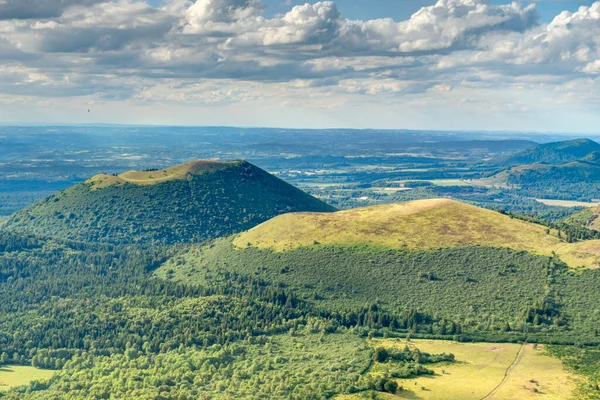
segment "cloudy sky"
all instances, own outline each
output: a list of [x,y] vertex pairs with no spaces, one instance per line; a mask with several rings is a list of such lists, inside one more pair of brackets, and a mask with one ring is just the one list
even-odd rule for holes
[[529,2],[471,0],[344,0],[307,3],[295,0],[0,0],[0,123],[109,123],[300,127],[318,128],[325,127],[499,130],[581,132],[600,132],[600,1],[541,0]]

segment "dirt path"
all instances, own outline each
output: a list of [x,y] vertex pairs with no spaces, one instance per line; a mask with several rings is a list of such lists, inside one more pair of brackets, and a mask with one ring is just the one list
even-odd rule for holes
[[525,347],[524,343],[520,348],[514,360],[508,368],[506,369],[503,380],[487,395],[480,400],[486,400],[491,399],[494,394],[500,389],[504,386],[503,385],[509,380],[511,370],[519,363],[522,357],[523,351]]

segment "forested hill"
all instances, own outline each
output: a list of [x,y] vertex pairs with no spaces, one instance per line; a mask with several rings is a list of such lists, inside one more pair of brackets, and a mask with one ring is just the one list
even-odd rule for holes
[[269,287],[282,287],[293,292],[302,300],[329,311],[335,310],[351,321],[357,321],[350,311],[375,301],[376,309],[390,312],[393,316],[382,324],[393,327],[408,326],[393,323],[393,318],[416,309],[421,316],[414,331],[446,336],[449,319],[461,326],[459,330],[473,340],[505,340],[513,334],[504,335],[514,329],[532,341],[594,341],[600,325],[594,317],[598,301],[597,287],[600,240],[568,242],[563,232],[496,212],[446,199],[434,199],[347,210],[329,214],[297,213],[282,215],[234,237],[218,239],[203,245],[195,245],[173,257],[157,270],[156,275],[168,281],[195,283],[205,286],[225,283],[232,275],[267,282]]
[[590,207],[580,211],[564,219],[563,222],[577,227],[600,231],[600,221],[597,219],[600,215],[600,207]]
[[600,151],[600,144],[588,139],[577,139],[565,141],[556,142],[538,145],[510,157],[504,161],[504,165],[509,166],[513,166],[525,164],[541,163],[550,164],[556,164],[579,160],[586,158],[592,153]]
[[72,240],[117,243],[156,243],[165,244],[200,241],[248,229],[282,213],[303,211],[326,212],[335,211],[332,207],[245,161],[222,163],[210,161],[196,161],[163,170],[132,171],[119,175],[98,175],[87,181],[62,191],[10,217],[6,222],[4,229],[16,232],[48,236]]

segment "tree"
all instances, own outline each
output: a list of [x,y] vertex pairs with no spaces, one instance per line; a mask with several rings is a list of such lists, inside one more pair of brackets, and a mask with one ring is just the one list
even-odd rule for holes
[[442,335],[446,335],[446,321],[444,320],[443,319],[440,323],[440,334]]
[[373,356],[374,360],[381,363],[384,363],[387,359],[389,355],[388,351],[385,348],[379,347],[377,348],[376,348]]
[[389,393],[394,394],[395,394],[398,389],[398,384],[393,380],[388,380],[384,385],[384,390]]
[[451,322],[451,327],[449,332],[448,333],[448,334],[453,335],[456,333],[456,327],[457,327],[455,322]]

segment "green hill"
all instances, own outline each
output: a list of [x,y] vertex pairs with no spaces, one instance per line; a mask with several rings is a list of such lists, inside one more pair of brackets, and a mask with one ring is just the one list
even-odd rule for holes
[[233,245],[241,249],[251,247],[282,251],[320,244],[325,245],[370,245],[384,248],[416,251],[479,246],[506,248],[543,255],[559,254],[563,260],[573,267],[581,266],[594,267],[600,264],[600,258],[595,251],[580,250],[581,243],[566,243],[558,238],[558,233],[552,229],[548,234],[546,226],[515,219],[498,212],[447,199],[430,199],[347,210],[329,214],[311,213],[294,213],[281,215],[237,236],[233,241]]
[[[444,320],[460,320],[465,333],[490,340],[508,324],[526,329],[531,340],[543,337],[566,337],[572,334],[592,335],[596,326],[592,315],[582,315],[580,304],[568,296],[580,296],[591,301],[597,296],[587,285],[598,276],[600,241],[567,243],[557,237],[557,232],[539,225],[515,219],[503,214],[445,199],[436,199],[395,204],[329,213],[295,213],[279,216],[237,236],[219,239],[203,246],[195,246],[170,260],[156,272],[159,277],[180,282],[192,282],[207,286],[225,282],[231,275],[243,280],[264,282],[268,286],[285,288],[298,294],[300,299],[317,305],[328,312],[334,310],[344,315],[369,303],[397,316],[417,310],[423,323],[439,324]],[[575,294],[574,279],[587,288]],[[582,320],[570,320],[581,314]],[[578,269],[581,265],[592,269]]]
[[588,161],[597,158],[597,153],[592,153],[583,160],[567,162],[563,164],[546,164],[536,163],[511,167],[492,176],[475,182],[485,185],[506,187],[510,187],[517,193],[524,196],[535,198],[567,200],[578,200],[587,201],[600,198],[600,164]]
[[564,219],[563,222],[569,224],[579,227],[583,227],[589,229],[600,231],[600,222],[598,219],[600,216],[600,207],[591,207],[580,211]]
[[330,212],[333,208],[251,164],[243,161],[225,162],[195,161],[163,170],[141,171],[131,171],[118,175],[98,175],[83,183],[71,187],[11,216],[4,225],[5,230],[83,241],[118,243],[167,243],[196,242],[248,229],[277,215],[288,212],[307,211]]
[[526,164],[540,163],[551,164],[556,164],[583,159],[591,153],[600,151],[600,144],[588,139],[577,139],[565,141],[556,142],[538,145],[512,156],[505,160],[504,164],[512,166]]
[[545,199],[587,201],[600,198],[600,144],[588,139],[577,139],[568,141],[558,142],[539,145],[504,160],[502,169],[491,174],[485,178],[473,181],[472,184],[509,189],[516,194],[527,197]]

